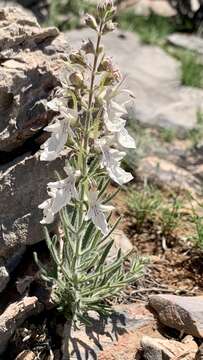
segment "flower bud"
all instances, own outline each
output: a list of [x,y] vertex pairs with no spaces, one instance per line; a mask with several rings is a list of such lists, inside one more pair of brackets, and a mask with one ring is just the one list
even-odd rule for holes
[[105,77],[105,79],[103,83],[104,86],[109,86],[114,84],[114,80],[111,74],[107,73]]
[[97,31],[98,29],[97,23],[95,18],[91,15],[90,14],[86,14],[85,18],[84,19],[87,26]]
[[107,11],[113,10],[112,9],[114,6],[114,1],[112,0],[105,0],[105,4]]
[[80,72],[74,72],[70,74],[69,79],[71,83],[71,84],[78,88],[83,88],[84,86],[84,78],[82,73]]
[[114,24],[110,19],[104,26],[103,30],[103,34],[104,34],[114,31],[116,28],[115,22]]
[[95,54],[95,50],[93,42],[89,39],[87,40],[89,41],[83,41],[83,43],[81,47],[81,51],[82,49],[85,53],[86,54]]
[[110,57],[104,57],[101,61],[98,67],[97,71],[101,72],[103,71],[107,71],[108,73],[108,71],[112,72],[113,70],[113,65],[112,61]]
[[103,17],[106,13],[107,11],[111,11],[112,9],[113,8],[114,8],[113,0],[101,0],[98,5],[97,7],[98,13],[99,15]]
[[111,17],[113,17],[115,14],[117,9],[114,5],[109,11],[109,14],[107,14]]
[[111,72],[107,72],[105,75],[104,86],[113,85],[116,83],[120,82],[121,80],[121,74],[118,68],[116,69],[115,69]]
[[80,52],[79,51],[76,51],[72,52],[69,56],[69,58],[72,64],[79,64],[85,67],[87,66],[87,65],[84,58]]
[[113,74],[114,80],[117,82],[121,81],[122,77],[120,70],[117,68],[118,69],[114,69]]

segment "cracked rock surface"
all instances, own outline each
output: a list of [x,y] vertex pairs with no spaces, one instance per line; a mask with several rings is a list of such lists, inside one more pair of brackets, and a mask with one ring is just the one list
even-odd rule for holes
[[154,295],[150,296],[149,301],[149,306],[157,312],[160,322],[165,325],[169,327],[174,328],[185,333],[185,334],[192,335],[199,338],[203,339],[203,296],[199,296],[193,297],[188,296],[165,295],[162,294],[158,295]]
[[12,336],[17,327],[21,325],[25,320],[27,318],[32,315],[39,313],[43,308],[43,305],[41,305],[36,297],[28,297],[26,296],[21,300],[10,305],[7,308],[0,317],[0,335],[1,339],[0,348],[0,354],[3,353],[11,336]]
[[194,358],[198,349],[197,345],[191,336],[186,337],[183,342],[180,342],[172,340],[165,339],[153,338],[148,336],[144,336],[141,341],[141,347],[143,351],[143,356],[144,360],[172,360],[179,359],[190,360],[194,360]]
[[0,276],[0,292],[4,288],[9,278],[10,265],[8,261],[20,251],[21,252],[28,245],[38,242],[44,238],[40,221],[42,215],[37,206],[47,198],[47,182],[55,180],[54,170],[58,171],[64,167],[64,158],[49,162],[40,162],[39,157],[39,147],[47,138],[47,133],[43,132],[43,128],[57,115],[53,111],[47,111],[47,102],[52,99],[57,87],[60,86],[60,75],[69,51],[69,45],[56,28],[41,28],[36,19],[26,11],[20,8],[6,7],[0,9],[0,200],[0,258],[2,269]]
[[31,138],[53,118],[53,112],[47,111],[46,104],[50,98],[53,90],[59,83],[59,75],[63,61],[66,57],[69,47],[56,28],[48,28],[42,29],[39,25],[36,20],[17,8],[1,8],[0,11],[0,112],[0,152],[8,152],[15,149],[24,144],[27,139]]

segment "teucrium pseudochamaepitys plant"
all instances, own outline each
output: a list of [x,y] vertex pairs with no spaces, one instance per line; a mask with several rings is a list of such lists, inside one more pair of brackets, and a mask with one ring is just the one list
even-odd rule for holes
[[86,24],[96,32],[97,36],[96,47],[91,40],[83,42],[80,50],[71,53],[61,78],[61,87],[53,100],[49,102],[49,108],[59,114],[58,119],[44,129],[50,133],[49,139],[43,144],[41,152],[41,160],[50,161],[60,156],[66,148],[67,160],[64,169],[66,177],[55,182],[48,183],[48,192],[49,198],[38,207],[43,210],[43,217],[42,224],[48,224],[53,222],[55,214],[59,213],[61,222],[59,233],[51,239],[46,228],[46,240],[56,268],[50,273],[40,266],[42,275],[45,280],[53,284],[53,298],[65,315],[75,320],[84,320],[88,310],[95,310],[101,313],[105,312],[107,308],[103,299],[119,293],[120,289],[132,282],[141,274],[143,267],[142,261],[136,258],[131,262],[130,270],[126,272],[123,267],[123,263],[127,256],[123,256],[120,249],[113,260],[107,262],[107,257],[113,245],[112,234],[119,221],[110,226],[111,213],[114,208],[109,204],[115,193],[108,193],[108,185],[111,179],[119,185],[129,182],[133,176],[121,168],[121,161],[125,155],[124,148],[135,148],[134,139],[130,136],[125,128],[126,121],[123,117],[125,111],[125,104],[120,105],[114,100],[121,91],[129,96],[129,92],[121,88],[123,83],[118,68],[114,67],[111,59],[105,55],[101,42],[101,37],[115,28],[112,19],[115,9],[111,0],[106,0],[98,5],[98,14],[97,19],[90,15],[85,16]]

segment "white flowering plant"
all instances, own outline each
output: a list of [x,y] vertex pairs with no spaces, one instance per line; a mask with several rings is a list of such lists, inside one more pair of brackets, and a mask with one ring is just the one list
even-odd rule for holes
[[47,190],[49,197],[39,207],[43,212],[42,224],[49,224],[53,222],[56,214],[60,214],[60,224],[58,234],[51,239],[47,228],[45,227],[47,244],[55,266],[53,271],[49,271],[42,266],[35,255],[37,261],[40,267],[43,279],[52,284],[52,298],[68,319],[84,321],[89,310],[94,310],[102,314],[109,310],[105,299],[117,294],[128,284],[133,282],[142,274],[144,266],[143,261],[134,255],[130,257],[130,266],[127,272],[124,267],[124,262],[129,259],[129,254],[123,255],[120,249],[114,258],[109,259],[109,254],[114,243],[113,238],[113,233],[118,224],[120,219],[111,224],[111,216],[114,209],[110,202],[119,190],[112,192],[108,191],[110,180],[121,186],[133,179],[132,175],[121,167],[121,162],[125,155],[125,148],[135,148],[135,142],[125,127],[126,123],[125,116],[127,103],[121,105],[116,102],[116,98],[121,92],[128,97],[132,97],[129,91],[122,89],[123,82],[118,68],[113,65],[112,59],[106,56],[101,41],[102,36],[115,29],[115,25],[112,20],[115,10],[112,0],[105,0],[98,5],[97,12],[97,18],[87,14],[85,18],[86,23],[97,35],[96,45],[90,40],[83,42],[80,50],[71,52],[61,77],[61,87],[57,92],[55,98],[48,103],[48,107],[57,114],[56,119],[44,129],[51,134],[48,139],[42,146],[40,157],[42,161],[51,161],[61,156],[67,156],[64,172],[67,176],[48,183]]

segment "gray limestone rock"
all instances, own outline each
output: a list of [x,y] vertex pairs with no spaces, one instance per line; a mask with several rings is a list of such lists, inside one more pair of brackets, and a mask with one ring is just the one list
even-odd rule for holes
[[[195,88],[185,87],[181,85],[181,64],[174,58],[169,55],[163,50],[155,46],[148,46],[141,44],[137,35],[129,32],[122,32],[118,31],[105,36],[103,41],[106,48],[106,52],[113,57],[114,61],[118,64],[122,74],[126,77],[125,84],[135,95],[135,100],[129,108],[129,116],[138,120],[147,125],[174,128],[183,133],[192,128],[196,125],[198,111],[203,108],[203,90]],[[65,33],[66,39],[74,45],[74,47],[78,47],[83,39],[94,37],[94,33],[87,29],[80,31],[76,30]]]
[[56,87],[60,84],[59,77],[60,72],[64,64],[64,60],[69,50],[69,46],[56,28],[41,28],[34,17],[30,16],[25,12],[18,8],[9,8],[0,8],[0,151],[9,152],[23,145],[27,139],[37,135],[41,129],[51,121],[54,115],[53,111],[48,111],[46,105]]
[[148,336],[144,336],[141,341],[141,346],[143,354],[143,360],[172,360],[179,359],[190,360],[194,360],[195,355],[198,349],[197,345],[191,336],[188,336],[183,343],[177,341],[165,339],[153,338]]
[[203,39],[200,37],[196,35],[191,34],[175,33],[173,34],[171,34],[168,38],[169,43],[178,47],[181,47],[188,50],[194,51],[202,55],[203,55]]
[[196,337],[203,338],[203,296],[190,297],[171,295],[156,295],[150,296],[149,300],[149,304],[157,313],[160,321],[165,325],[174,328],[183,332],[189,335],[192,335]]
[[184,190],[188,191],[192,194],[193,193],[201,193],[201,182],[188,170],[181,167],[177,165],[171,161],[166,160],[156,156],[147,156],[140,160],[138,167],[135,172],[139,179],[143,181],[147,178],[150,181],[164,188],[172,189],[177,190]]
[[12,163],[0,168],[0,195],[1,199],[0,206],[0,257],[6,258],[14,254],[19,249],[28,245],[41,241],[44,237],[42,225],[40,223],[42,216],[42,211],[38,209],[38,205],[48,198],[47,191],[47,182],[56,180],[55,170],[62,171],[64,164],[64,157],[51,162],[46,162],[40,161],[38,153],[34,155],[24,155],[21,159],[17,159]]
[[43,310],[43,305],[41,305],[36,297],[24,297],[22,300],[15,303],[10,304],[2,314],[1,313],[0,320],[0,335],[1,339],[0,346],[0,353],[1,355],[4,351],[7,345],[9,340],[18,326],[19,326],[30,316],[38,313]]

